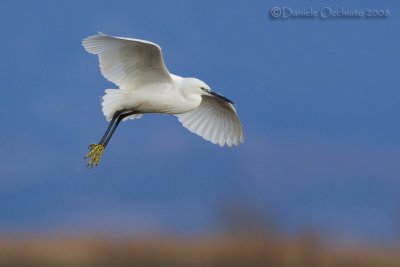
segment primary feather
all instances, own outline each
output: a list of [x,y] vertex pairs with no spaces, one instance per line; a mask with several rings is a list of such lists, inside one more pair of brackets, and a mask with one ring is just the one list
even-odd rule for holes
[[90,36],[84,39],[82,43],[85,49],[90,53],[98,55],[102,74],[106,78],[110,81],[120,86],[120,89],[134,89],[138,88],[145,83],[160,82],[171,82],[171,77],[167,69],[164,64],[160,47],[153,43],[143,40],[126,38],[109,36],[104,34],[97,34],[99,35]]
[[201,103],[199,107],[191,111],[176,115],[181,123],[185,127],[190,131],[197,134],[207,140],[215,144],[222,146],[226,144],[230,147],[233,145],[238,145],[244,142],[243,130],[235,109],[233,105],[214,97],[203,95]]

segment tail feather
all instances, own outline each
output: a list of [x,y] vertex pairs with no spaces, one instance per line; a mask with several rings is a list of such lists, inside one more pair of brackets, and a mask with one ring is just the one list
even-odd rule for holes
[[[106,93],[102,98],[102,110],[104,115],[108,121],[111,120],[115,112],[123,108],[124,98],[128,95],[125,95],[129,92],[117,89],[106,89],[105,92]],[[140,114],[136,114],[127,117],[123,120],[128,119],[138,119],[142,117],[144,115]]]

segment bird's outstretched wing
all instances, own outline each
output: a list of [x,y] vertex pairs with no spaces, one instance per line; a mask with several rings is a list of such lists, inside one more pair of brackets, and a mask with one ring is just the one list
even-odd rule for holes
[[98,35],[90,36],[84,39],[82,44],[88,52],[99,56],[100,68],[104,77],[116,84],[122,89],[134,90],[144,83],[155,82],[167,82],[171,81],[170,75],[164,64],[160,47],[156,44],[144,40],[116,37],[111,36],[100,33]]
[[233,145],[238,145],[244,142],[243,130],[235,109],[233,105],[227,102],[215,97],[203,95],[202,97],[202,101],[199,107],[191,111],[176,115],[181,123],[185,127],[190,131],[197,134],[207,140],[215,144],[222,146],[226,144],[230,147]]

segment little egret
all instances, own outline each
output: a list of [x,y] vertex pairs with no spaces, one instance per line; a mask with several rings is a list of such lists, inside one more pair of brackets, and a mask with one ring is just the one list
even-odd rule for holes
[[111,36],[101,33],[85,38],[82,43],[85,49],[90,53],[98,55],[101,72],[105,78],[119,86],[119,89],[106,89],[105,94],[102,98],[102,112],[110,123],[99,143],[89,145],[89,152],[84,158],[89,158],[88,167],[98,166],[103,152],[121,121],[125,119],[140,119],[144,113],[161,113],[175,115],[185,128],[209,141],[222,147],[226,144],[230,147],[244,142],[243,130],[232,101],[225,97],[211,90],[207,84],[197,78],[185,78],[169,73],[163,61],[161,49],[157,44],[143,40]]

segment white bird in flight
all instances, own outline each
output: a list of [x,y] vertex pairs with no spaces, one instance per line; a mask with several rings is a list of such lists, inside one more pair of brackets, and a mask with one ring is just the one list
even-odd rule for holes
[[230,147],[244,142],[243,130],[232,101],[225,97],[211,90],[207,84],[197,78],[185,78],[169,73],[163,61],[161,49],[157,44],[143,40],[111,36],[100,33],[83,39],[82,45],[90,53],[98,55],[102,76],[119,86],[119,89],[106,89],[105,94],[102,98],[102,110],[107,121],[111,121],[104,135],[98,144],[89,144],[89,152],[84,158],[90,158],[88,166],[93,167],[98,165],[102,154],[119,124],[124,119],[139,119],[146,113],[159,113],[175,115],[185,128],[209,141],[222,147],[226,144]]

